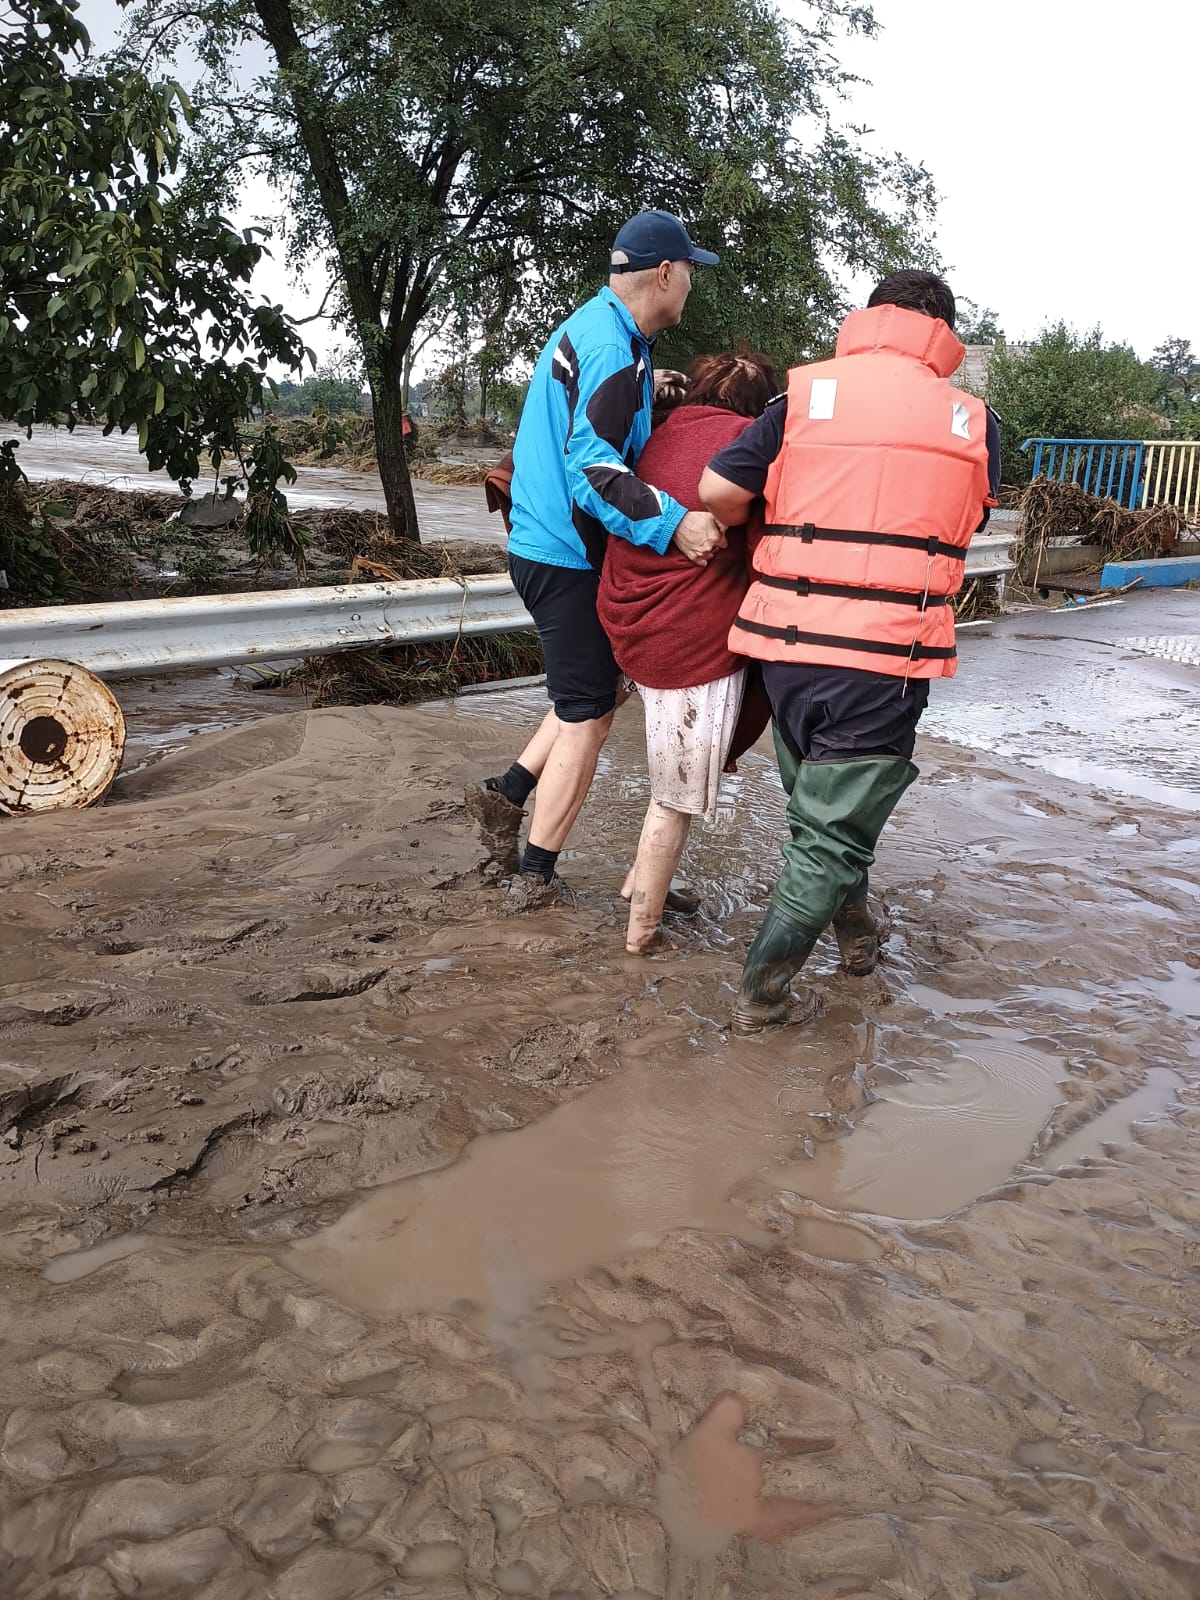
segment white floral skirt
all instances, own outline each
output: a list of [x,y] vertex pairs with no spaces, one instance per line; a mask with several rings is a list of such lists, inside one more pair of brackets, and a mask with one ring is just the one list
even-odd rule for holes
[[636,685],[645,707],[647,754],[652,795],[663,807],[714,821],[721,776],[732,742],[745,688],[745,668],[726,677],[684,689],[657,689]]

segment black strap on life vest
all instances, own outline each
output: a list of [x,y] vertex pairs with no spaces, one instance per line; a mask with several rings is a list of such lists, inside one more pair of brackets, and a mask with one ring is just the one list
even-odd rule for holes
[[951,597],[896,590],[819,582],[805,578],[789,578],[763,574],[755,571],[755,581],[765,586],[779,589],[804,597],[811,595],[829,596],[908,605],[923,611],[930,607],[944,606],[951,603]]
[[806,544],[815,541],[878,545],[912,550],[964,562],[967,552],[965,547],[949,543],[933,536],[925,537],[868,531],[825,528],[806,523],[801,525],[790,524],[767,524],[764,529],[765,536],[796,537]]
[[880,654],[915,660],[942,660],[957,659],[956,647],[933,647],[916,642],[910,645],[815,633],[798,629],[794,626],[778,627],[753,621],[739,615],[734,625],[754,635],[782,639],[788,645],[806,644],[870,654]]

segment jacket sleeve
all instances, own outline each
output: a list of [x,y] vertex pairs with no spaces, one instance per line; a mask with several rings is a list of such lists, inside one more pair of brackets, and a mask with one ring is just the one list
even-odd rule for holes
[[574,386],[565,375],[570,415],[565,451],[567,481],[573,501],[584,514],[597,520],[608,533],[664,554],[686,510],[676,500],[640,480],[624,459],[625,446],[643,402],[642,381],[629,349],[611,344],[587,350],[578,357]]
[[989,500],[983,508],[982,520],[974,531],[981,532],[987,528],[990,518],[990,507],[995,503],[1001,481],[1001,448],[1000,419],[990,407],[985,406],[986,414],[986,437],[988,457]]

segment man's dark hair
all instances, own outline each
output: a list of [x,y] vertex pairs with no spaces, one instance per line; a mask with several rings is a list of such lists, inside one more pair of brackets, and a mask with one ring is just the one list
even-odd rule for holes
[[955,326],[956,310],[954,295],[944,280],[933,273],[912,269],[907,269],[895,273],[882,280],[872,293],[867,303],[869,307],[889,304],[916,311],[925,315],[943,320],[953,330]]

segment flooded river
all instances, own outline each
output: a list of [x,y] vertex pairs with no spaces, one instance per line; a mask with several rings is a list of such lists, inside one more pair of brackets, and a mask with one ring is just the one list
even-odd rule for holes
[[537,690],[474,695],[446,705],[305,712],[293,698],[206,678],[120,688],[133,734],[125,775],[103,810],[14,821],[0,829],[0,1339],[0,1592],[24,1600],[357,1600],[524,1595],[550,1600],[745,1600],[784,1596],[906,1600],[1191,1600],[1200,1590],[1200,780],[1200,678],[1189,662],[1122,641],[1200,636],[1200,595],[1069,619],[1014,618],[964,640],[962,674],[936,698],[916,785],[885,832],[876,881],[890,929],[881,969],[868,981],[840,977],[831,941],[813,962],[823,1013],[807,1028],[736,1041],[725,1028],[741,959],[776,872],[783,799],[765,751],[753,752],[685,862],[705,904],[650,961],[626,956],[616,889],[635,844],[646,792],[636,705],[622,714],[565,868],[579,904],[511,917],[459,804],[464,780],[507,763],[541,705]]
[[[177,494],[179,486],[164,472],[151,472],[137,447],[136,434],[105,436],[99,428],[80,427],[71,432],[46,426],[35,429],[32,438],[19,443],[18,462],[31,482],[66,479],[114,489]],[[412,487],[423,537],[427,542],[463,540],[502,543],[504,536],[497,517],[489,516],[479,487],[436,485],[416,480]],[[294,511],[342,509],[379,512],[386,508],[378,475],[322,467],[299,466],[296,483],[287,488],[288,505]]]

